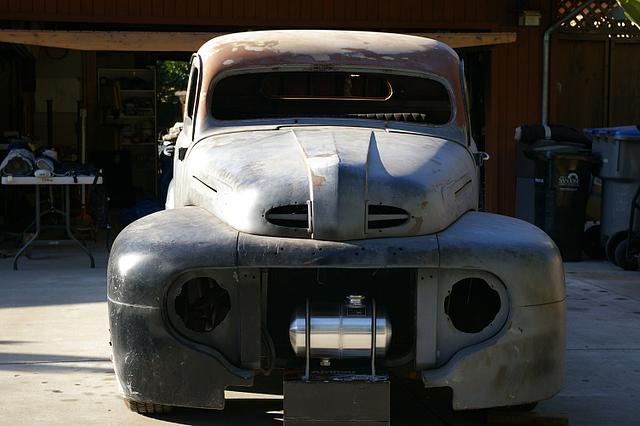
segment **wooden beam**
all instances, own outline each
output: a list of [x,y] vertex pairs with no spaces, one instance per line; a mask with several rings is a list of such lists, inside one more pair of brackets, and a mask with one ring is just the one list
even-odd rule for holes
[[186,32],[113,31],[63,31],[41,30],[8,30],[2,29],[0,33],[0,42],[62,48],[89,51],[181,51],[194,52],[205,42],[224,33]]
[[458,48],[506,44],[515,42],[517,38],[517,34],[514,32],[493,32],[471,33],[442,32],[440,33],[414,33],[410,35],[415,35],[434,39],[445,43],[454,48]]
[[[148,51],[195,52],[204,42],[226,33],[208,32],[161,32],[139,31],[63,31],[41,30],[18,30],[0,29],[0,42],[81,50],[88,51]],[[493,33],[489,32],[479,33],[468,33],[443,32],[439,33],[419,33],[414,35],[432,38],[446,43],[453,48],[480,46],[511,43],[516,41],[516,33]]]

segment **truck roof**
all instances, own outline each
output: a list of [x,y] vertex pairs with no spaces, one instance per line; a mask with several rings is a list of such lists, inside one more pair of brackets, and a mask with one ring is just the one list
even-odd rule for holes
[[345,65],[424,72],[438,75],[446,79],[457,79],[459,75],[459,58],[455,51],[442,42],[422,37],[399,34],[356,31],[318,30],[274,30],[230,34],[212,39],[201,47],[198,52],[202,59],[205,68],[214,68],[219,71],[249,67],[283,65],[314,65],[318,68]]
[[456,126],[463,129],[466,125],[464,113],[465,109],[459,57],[455,51],[444,43],[429,38],[400,34],[376,32],[332,30],[271,30],[236,33],[217,37],[205,43],[198,51],[202,66],[202,80],[200,86],[200,106],[203,110],[200,119],[204,119],[210,101],[207,97],[214,81],[221,75],[255,69],[269,69],[274,71],[297,68],[303,72],[307,66],[309,71],[328,71],[349,68],[434,76],[447,83],[451,91],[451,99]]

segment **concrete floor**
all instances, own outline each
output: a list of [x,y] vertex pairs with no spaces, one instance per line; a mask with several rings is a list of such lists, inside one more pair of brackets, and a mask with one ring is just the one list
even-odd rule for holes
[[[119,397],[109,357],[105,283],[106,252],[95,247],[97,268],[89,270],[87,257],[70,248],[35,248],[32,259],[21,258],[19,271],[11,271],[11,259],[0,259],[0,423],[7,424],[155,424],[159,423],[241,425],[248,424],[277,424],[282,419],[282,401],[278,376],[251,392],[227,391],[227,406],[224,411],[180,410],[168,416],[157,418],[144,417],[129,412]],[[625,272],[603,261],[566,264],[568,303],[568,342],[566,386],[560,394],[538,406],[536,413],[554,416],[568,416],[572,425],[625,425],[640,424],[640,273]],[[392,391],[392,416],[394,424],[448,424],[465,425],[478,424],[479,413],[455,414],[426,402],[420,390],[404,384],[394,384]]]

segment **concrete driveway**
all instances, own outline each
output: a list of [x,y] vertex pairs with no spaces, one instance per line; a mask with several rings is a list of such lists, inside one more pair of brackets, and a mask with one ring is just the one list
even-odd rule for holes
[[[152,418],[130,413],[120,399],[110,361],[105,285],[106,252],[95,247],[97,269],[88,269],[88,259],[72,248],[52,249],[36,248],[31,259],[20,259],[20,271],[11,271],[11,259],[0,259],[0,423],[13,424],[155,424],[162,423],[239,425],[280,423],[282,418],[282,401],[280,380],[277,375],[262,381],[251,392],[227,391],[227,405],[225,411],[179,410],[167,416]],[[626,272],[602,262],[567,263],[568,319],[568,373],[564,390],[554,398],[539,405],[535,413],[553,416],[569,416],[571,425],[637,425],[640,414],[640,273]],[[392,424],[446,424],[467,425],[476,424],[485,417],[479,413],[455,414],[427,400],[419,388],[403,383],[394,383],[392,390]]]

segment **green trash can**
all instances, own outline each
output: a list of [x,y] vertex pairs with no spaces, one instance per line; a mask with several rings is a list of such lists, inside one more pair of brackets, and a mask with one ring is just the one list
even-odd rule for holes
[[586,205],[589,195],[592,171],[598,162],[597,157],[593,156],[589,150],[581,146],[558,143],[545,143],[538,143],[525,153],[527,157],[535,161],[535,225],[545,231],[553,240],[560,250],[563,260],[568,261],[579,261],[581,257]]

